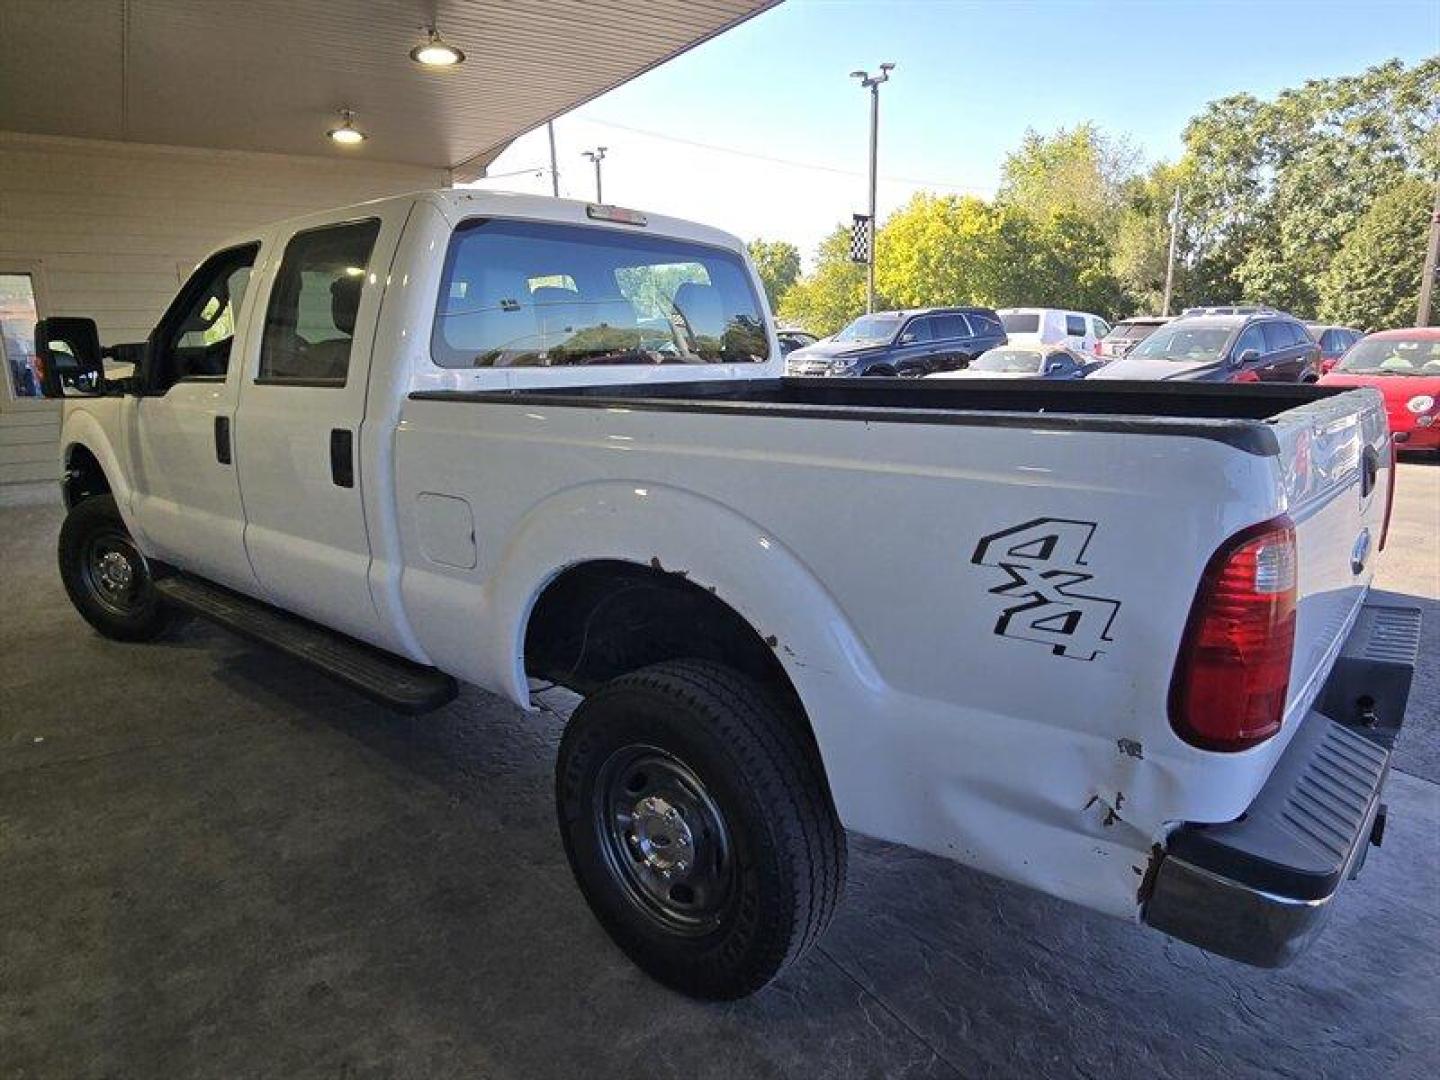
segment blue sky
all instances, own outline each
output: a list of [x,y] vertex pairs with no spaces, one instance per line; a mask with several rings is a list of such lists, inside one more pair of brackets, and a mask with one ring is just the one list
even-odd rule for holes
[[[593,172],[579,151],[600,144],[610,148],[604,165],[605,201],[706,221],[744,236],[791,240],[809,259],[820,237],[864,206],[868,97],[847,73],[893,60],[898,68],[882,90],[880,210],[882,217],[920,189],[991,194],[1004,156],[1030,127],[1045,131],[1090,120],[1109,133],[1127,136],[1148,161],[1178,156],[1183,125],[1210,100],[1241,91],[1265,97],[1311,78],[1353,73],[1395,56],[1410,63],[1440,52],[1440,0],[1264,0],[1260,2],[1146,2],[899,0],[878,3],[790,0],[556,121],[562,194],[593,198]],[[549,165],[544,130],[518,140],[491,168],[494,175]],[[549,176],[530,173],[485,180],[480,186],[548,193]]]

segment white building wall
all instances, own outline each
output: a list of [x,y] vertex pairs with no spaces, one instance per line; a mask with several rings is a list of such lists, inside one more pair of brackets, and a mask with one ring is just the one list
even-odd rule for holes
[[[41,315],[84,315],[96,318],[102,343],[144,341],[183,278],[204,254],[228,236],[274,220],[310,211],[408,191],[448,186],[448,171],[366,160],[363,146],[351,160],[171,147],[0,132],[0,272],[28,271],[35,274]],[[59,404],[15,401],[0,380],[0,485],[53,478]]]

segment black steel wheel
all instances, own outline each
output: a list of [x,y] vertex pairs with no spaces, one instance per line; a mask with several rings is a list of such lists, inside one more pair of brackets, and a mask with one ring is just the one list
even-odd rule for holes
[[587,698],[571,717],[562,740],[557,767],[557,812],[567,855],[583,893],[603,927],[637,965],[664,984],[696,997],[730,1000],[756,991],[806,952],[826,928],[843,891],[846,847],[813,739],[801,718],[780,706],[753,680],[717,663],[690,660],[661,663],[617,678]]
[[62,526],[58,547],[59,567],[64,587],[77,610],[94,628],[107,637],[129,641],[151,640],[164,631],[171,621],[172,612],[162,604],[153,586],[150,566],[127,531],[111,494],[88,499],[71,508]]

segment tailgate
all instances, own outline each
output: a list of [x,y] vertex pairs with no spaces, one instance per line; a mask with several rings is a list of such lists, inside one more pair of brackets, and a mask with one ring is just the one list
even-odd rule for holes
[[1354,390],[1283,412],[1271,421],[1280,446],[1281,505],[1295,525],[1297,548],[1297,624],[1287,713],[1308,708],[1326,677],[1360,607],[1371,580],[1387,513],[1394,467],[1382,396],[1374,390]]

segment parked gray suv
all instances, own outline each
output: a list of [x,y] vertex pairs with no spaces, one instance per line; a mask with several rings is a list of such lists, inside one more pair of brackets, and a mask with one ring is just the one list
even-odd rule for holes
[[1316,382],[1320,373],[1320,349],[1300,321],[1283,312],[1263,310],[1251,313],[1183,315],[1162,326],[1130,350],[1127,355],[1108,364],[1091,375],[1090,379],[1115,379],[1228,382]]

